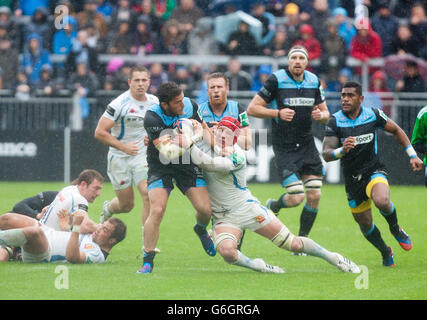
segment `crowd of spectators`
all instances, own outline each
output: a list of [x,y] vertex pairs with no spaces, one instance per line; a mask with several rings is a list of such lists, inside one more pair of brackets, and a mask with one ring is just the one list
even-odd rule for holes
[[[349,56],[361,60],[399,56],[406,69],[398,78],[390,76],[387,71],[379,67],[370,67],[371,83],[370,89],[374,92],[407,91],[425,91],[424,79],[417,68],[427,57],[427,30],[426,1],[400,0],[393,1],[375,0],[363,0],[366,18],[355,17],[354,0],[301,0],[297,1],[259,0],[234,1],[214,0],[58,0],[0,0],[0,89],[11,89],[17,97],[27,98],[31,95],[52,96],[63,90],[83,96],[89,96],[97,90],[125,90],[131,64],[113,56],[123,54],[143,56],[153,54],[186,55],[228,55],[232,57],[227,65],[201,65],[196,62],[189,66],[155,63],[148,65],[152,75],[152,84],[149,92],[155,93],[160,84],[169,80],[177,81],[185,90],[197,90],[203,88],[203,80],[207,73],[218,70],[226,72],[230,78],[230,90],[259,90],[263,82],[272,71],[271,66],[262,65],[255,69],[243,67],[237,58],[241,55],[261,55],[273,57],[285,57],[293,44],[301,44],[307,48],[310,60],[318,61],[310,69],[320,75],[328,91],[339,91],[343,78],[352,78],[360,76],[360,68],[348,68],[346,61]],[[257,38],[251,30],[251,23],[243,19],[221,40],[215,33],[215,17],[233,13],[240,10],[261,21],[263,34]],[[111,54],[113,58],[107,63],[100,63],[99,54]],[[57,8],[68,9],[68,16]]]

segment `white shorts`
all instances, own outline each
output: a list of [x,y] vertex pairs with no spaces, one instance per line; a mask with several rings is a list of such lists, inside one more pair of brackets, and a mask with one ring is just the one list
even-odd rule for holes
[[[25,263],[35,263],[50,262],[51,258],[51,248],[49,240],[48,239],[49,246],[47,250],[45,252],[37,254],[26,252],[21,246],[22,260]],[[40,227],[43,231],[45,234],[46,238],[48,238],[48,234],[46,233],[52,233],[56,230],[45,225],[41,225]]]
[[108,164],[107,173],[110,180],[112,184],[114,190],[119,190],[127,188],[134,185],[138,185],[142,180],[147,180],[148,166],[145,154],[135,156],[123,157],[113,155],[109,153],[108,156]]
[[241,205],[234,210],[222,213],[212,212],[212,220],[213,230],[215,233],[215,228],[221,226],[228,226],[236,228],[242,230],[248,229],[252,231],[255,231],[267,225],[272,222],[275,217],[274,213],[265,207],[261,205],[258,201],[253,200],[249,200],[243,205]]

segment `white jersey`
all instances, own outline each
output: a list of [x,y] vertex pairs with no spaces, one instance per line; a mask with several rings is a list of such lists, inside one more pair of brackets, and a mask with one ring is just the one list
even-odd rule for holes
[[59,211],[63,209],[67,210],[71,214],[78,210],[88,211],[88,203],[87,199],[82,196],[79,191],[77,186],[69,186],[64,188],[58,193],[53,202],[52,202],[40,221],[41,223],[50,227],[56,230],[61,231],[58,215]]
[[[66,262],[66,249],[72,232],[58,231],[46,226],[41,226],[45,234],[49,244],[49,255],[48,262]],[[100,249],[99,245],[94,242],[91,234],[79,234],[79,248],[80,252],[84,252],[86,256],[86,263],[101,263],[105,262],[107,254]]]
[[[159,99],[155,96],[150,94],[146,94],[146,101],[139,101],[133,98],[129,89],[111,102],[102,116],[115,122],[115,124],[111,130],[111,135],[115,137],[123,143],[138,142],[139,154],[140,155],[146,156],[146,148],[144,144],[144,139],[147,134],[144,125],[144,120],[147,109],[153,105],[159,104]],[[128,156],[127,154],[115,148],[111,147],[109,148],[110,154],[117,156]]]
[[[232,169],[226,172],[217,172],[202,170],[206,181],[212,209],[213,212],[230,212],[234,211],[249,201],[258,201],[251,193],[247,187],[246,176],[246,157],[244,151],[235,144],[235,151],[232,155],[228,157],[232,162]],[[198,147],[206,153],[212,153],[210,146],[204,144]]]

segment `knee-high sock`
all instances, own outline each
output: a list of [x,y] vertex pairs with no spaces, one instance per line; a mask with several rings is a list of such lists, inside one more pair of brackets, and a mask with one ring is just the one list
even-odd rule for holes
[[307,237],[313,225],[317,215],[318,209],[315,209],[310,207],[306,204],[305,204],[300,217],[300,225],[299,236],[306,237]]
[[337,257],[336,253],[331,252],[322,247],[314,241],[312,239],[305,237],[299,237],[301,240],[303,244],[303,252],[311,256],[315,256],[325,260],[333,265],[336,265],[338,261],[338,257]]

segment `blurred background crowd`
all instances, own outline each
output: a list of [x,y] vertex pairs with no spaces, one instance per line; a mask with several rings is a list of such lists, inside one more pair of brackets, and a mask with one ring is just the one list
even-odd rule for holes
[[[205,75],[213,71],[224,71],[230,77],[230,90],[258,91],[269,74],[274,71],[269,63],[250,68],[238,61],[240,56],[286,57],[291,45],[300,44],[307,48],[311,62],[310,70],[319,75],[327,91],[339,91],[343,81],[360,77],[361,68],[348,66],[347,59],[352,57],[363,62],[370,59],[384,58],[383,66],[369,66],[369,92],[424,92],[427,72],[427,1],[399,0],[359,0],[363,6],[365,18],[357,19],[354,0],[244,1],[168,0],[0,0],[0,93],[24,99],[30,96],[45,96],[72,95],[90,96],[99,90],[128,90],[127,80],[130,69],[135,62],[128,61],[123,55],[139,56],[138,64],[145,64],[151,72],[152,82],[150,92],[155,93],[159,85],[166,81],[176,81],[187,91],[203,89]],[[182,65],[175,63],[145,63],[143,58],[153,54],[180,55],[215,55],[231,56],[226,65],[194,63]],[[111,55],[107,61],[100,61],[100,55]],[[62,11],[65,5],[69,14],[65,16]]]

